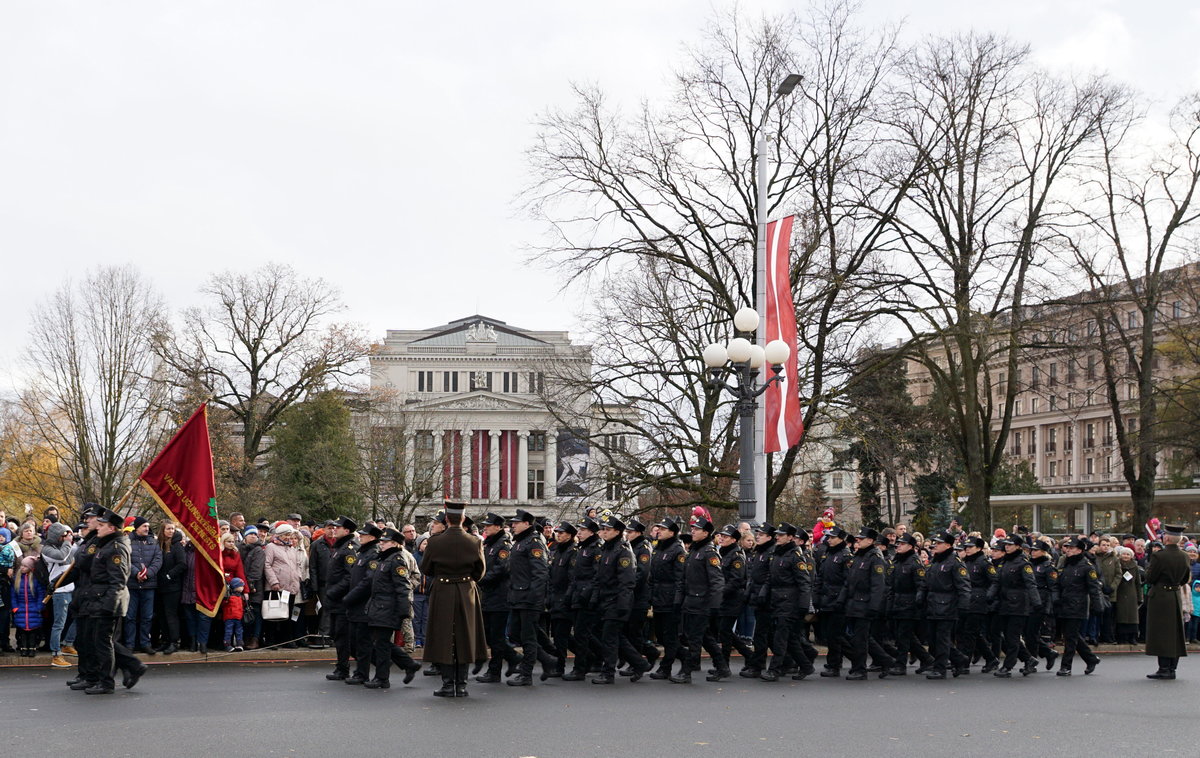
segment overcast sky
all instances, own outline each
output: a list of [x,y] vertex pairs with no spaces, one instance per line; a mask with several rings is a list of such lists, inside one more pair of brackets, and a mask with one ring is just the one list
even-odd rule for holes
[[[134,263],[177,308],[196,303],[196,286],[210,272],[282,261],[340,287],[352,319],[380,338],[387,328],[422,328],[478,312],[521,326],[540,329],[573,328],[580,301],[558,294],[555,276],[524,264],[524,250],[542,231],[523,217],[513,200],[527,180],[523,155],[539,112],[568,101],[571,81],[593,82],[629,103],[662,94],[683,42],[697,42],[704,21],[728,3],[657,0],[469,2],[273,2],[5,0],[0,6],[0,254],[6,286],[0,291],[0,388],[10,387],[19,373],[31,308],[70,276],[98,264]],[[905,21],[908,36],[973,28],[1006,32],[1033,45],[1037,57],[1051,66],[1106,70],[1165,101],[1200,85],[1200,10],[1194,2],[1075,0],[866,0],[867,19]],[[744,0],[739,6],[750,15],[804,7],[774,0]]]

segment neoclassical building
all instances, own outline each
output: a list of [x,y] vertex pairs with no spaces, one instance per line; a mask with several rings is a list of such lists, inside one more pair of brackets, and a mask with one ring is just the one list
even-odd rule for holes
[[[618,435],[606,435],[589,420],[588,407],[574,407],[555,395],[555,377],[587,376],[591,369],[591,347],[572,343],[567,331],[540,331],[518,328],[493,318],[475,315],[427,329],[389,331],[370,359],[372,393],[392,396],[402,412],[408,477],[416,478],[426,471],[428,484],[420,499],[433,505],[445,498],[492,504],[575,505],[622,500],[620,488],[598,471],[604,456],[594,455],[593,447],[624,450],[627,442]],[[376,425],[398,423],[385,416],[371,422]]]

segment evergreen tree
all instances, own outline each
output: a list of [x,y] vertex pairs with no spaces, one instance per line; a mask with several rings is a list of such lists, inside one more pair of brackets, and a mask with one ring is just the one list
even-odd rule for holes
[[281,511],[294,510],[319,521],[341,515],[360,517],[363,507],[359,484],[356,447],[350,424],[350,411],[337,392],[321,392],[290,408],[283,414],[282,422],[276,429],[270,473],[277,508]]

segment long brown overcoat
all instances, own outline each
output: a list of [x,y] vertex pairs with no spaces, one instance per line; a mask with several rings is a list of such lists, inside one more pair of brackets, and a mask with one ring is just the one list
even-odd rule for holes
[[485,661],[488,657],[480,595],[476,582],[484,575],[485,567],[481,540],[458,527],[450,526],[443,533],[429,537],[426,543],[419,571],[428,578],[429,593],[427,625],[423,661],[442,664],[461,664]]
[[1149,588],[1146,595],[1146,655],[1170,658],[1187,656],[1180,592],[1179,587],[1187,588],[1190,580],[1190,569],[1186,555],[1177,545],[1171,544],[1152,554],[1147,570],[1145,580]]

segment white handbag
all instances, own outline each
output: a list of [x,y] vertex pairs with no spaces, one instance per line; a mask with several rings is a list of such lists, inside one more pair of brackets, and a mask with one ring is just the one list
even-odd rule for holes
[[280,591],[268,591],[261,605],[261,618],[264,620],[280,620],[289,618],[289,610],[290,592],[282,590]]

